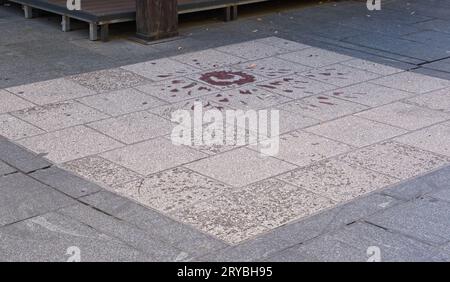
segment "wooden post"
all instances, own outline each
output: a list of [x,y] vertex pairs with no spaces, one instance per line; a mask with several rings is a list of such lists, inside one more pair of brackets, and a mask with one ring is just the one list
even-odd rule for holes
[[141,39],[148,41],[161,39],[178,35],[178,9],[177,0],[136,0],[136,23],[137,29],[136,36]]

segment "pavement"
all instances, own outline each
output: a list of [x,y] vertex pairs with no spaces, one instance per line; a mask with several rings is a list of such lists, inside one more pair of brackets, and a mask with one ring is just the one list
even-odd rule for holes
[[[1,260],[40,261],[67,261],[77,249],[83,261],[357,261],[450,261],[450,255],[450,67],[448,44],[450,5],[445,1],[397,1],[383,1],[381,11],[368,11],[364,1],[342,1],[277,7],[261,5],[261,13],[247,12],[236,22],[182,23],[180,38],[146,46],[127,40],[130,32],[124,25],[108,43],[87,41],[84,25],[69,33],[56,32],[56,19],[46,15],[25,21],[16,6],[0,7],[0,30],[11,35],[0,38],[0,136],[0,173],[0,256]],[[220,112],[228,110],[278,110],[280,114],[279,153],[270,156],[260,154],[258,146],[242,144],[181,146],[172,142],[170,133],[178,126],[170,114],[181,109],[192,113],[195,101]]]

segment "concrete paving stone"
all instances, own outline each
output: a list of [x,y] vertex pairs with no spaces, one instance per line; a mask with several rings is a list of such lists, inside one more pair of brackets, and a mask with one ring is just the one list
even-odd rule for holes
[[450,203],[430,198],[422,198],[402,204],[371,216],[367,220],[372,223],[394,232],[397,232],[433,245],[441,245],[449,242],[450,238],[450,225],[448,219],[448,215],[450,211]]
[[68,79],[64,78],[57,79],[34,83],[16,87],[8,88],[8,91],[34,103],[39,105],[43,105],[60,102],[71,99],[78,98],[95,94],[95,92],[72,81]]
[[87,225],[107,235],[117,239],[146,254],[158,261],[175,261],[179,258],[183,260],[189,257],[189,255],[175,248],[168,243],[153,237],[142,230],[128,223],[120,221],[116,218],[82,204],[78,204],[65,208],[59,210],[58,213],[67,216]]
[[267,78],[247,72],[235,67],[225,67],[202,72],[190,75],[188,77],[195,80],[213,87],[217,88],[221,90],[225,90],[251,85],[258,82],[263,81]]
[[247,60],[216,50],[212,49],[200,51],[185,54],[172,57],[171,59],[178,61],[178,62],[186,64],[198,69],[207,70],[211,69],[220,68],[226,66],[238,64],[243,62]]
[[447,123],[436,125],[417,131],[402,136],[394,139],[395,141],[406,144],[425,150],[450,157],[450,145],[448,141],[450,140],[450,124],[448,121]]
[[83,98],[77,100],[80,102],[112,116],[116,116],[138,111],[140,111],[160,106],[166,104],[166,103],[162,101],[131,88],[127,89],[121,90],[100,94],[93,96]]
[[139,75],[121,68],[117,68],[115,69],[110,69],[97,71],[75,75],[68,78],[73,81],[85,87],[97,92],[106,92],[118,90],[127,88],[139,85],[149,81]]
[[364,56],[364,59],[355,59],[347,61],[340,63],[340,64],[364,70],[370,72],[378,74],[384,76],[390,75],[402,72],[408,69],[415,67],[415,65],[400,62],[396,60],[375,56]]
[[424,30],[434,30],[439,32],[450,33],[450,22],[446,20],[440,19],[433,19],[428,21],[415,23],[414,26]]
[[351,164],[383,173],[399,179],[407,179],[427,172],[438,168],[450,163],[450,159],[418,148],[392,141],[387,141],[364,148],[347,154],[340,157],[340,159]]
[[1,244],[0,251],[10,261],[47,262],[53,261],[66,262],[71,258],[72,253],[68,252],[71,246],[77,247],[80,251],[80,258],[82,262],[109,261],[155,261],[155,260],[124,243],[116,239],[99,232],[94,229],[71,218],[54,213],[50,213],[45,215],[29,219],[0,229],[0,240]]
[[429,44],[432,46],[437,47],[441,47],[445,48],[450,44],[450,40],[448,38],[448,34],[436,31],[430,30],[426,30],[424,31],[420,31],[402,36],[402,38],[413,41],[421,42],[422,43]]
[[13,112],[12,115],[44,130],[49,131],[53,131],[102,119],[107,118],[108,116],[96,110],[81,104],[75,101],[69,101],[65,102],[62,102],[35,107]]
[[324,94],[339,98],[345,100],[365,105],[370,107],[374,107],[387,104],[399,100],[412,96],[413,94],[408,92],[370,83],[371,82],[364,82],[362,83],[328,92],[324,93]]
[[450,262],[450,243],[439,249],[437,250],[434,259],[438,262]]
[[3,176],[9,174],[15,173],[17,170],[13,168],[5,163],[1,161],[0,162],[0,176]]
[[445,88],[450,86],[450,81],[425,75],[409,72],[404,72],[395,74],[378,79],[371,81],[373,83],[389,87],[406,91],[414,93],[421,94]]
[[103,191],[98,193],[82,198],[80,200],[94,207],[104,211],[124,221],[139,227],[144,230],[152,236],[168,242],[178,248],[195,256],[200,256],[213,251],[227,246],[224,242],[204,233],[198,231],[192,227],[175,221],[155,211],[139,205],[125,198],[119,196],[110,192]]
[[118,193],[134,200],[142,204],[153,208],[162,212],[172,212],[188,206],[197,202],[202,201],[215,196],[219,194],[229,192],[232,188],[224,184],[196,173],[187,169],[180,167],[161,172],[150,176],[120,185],[114,187],[113,190]]
[[296,75],[302,73],[311,69],[310,67],[294,63],[274,57],[269,58],[261,59],[252,61],[251,61],[238,65],[238,67],[243,69],[244,71],[252,73],[263,76],[269,78],[280,78],[280,77]]
[[0,89],[0,113],[5,113],[20,110],[34,106],[33,104],[17,96],[12,94],[9,92]]
[[317,95],[309,97],[303,99],[289,102],[278,107],[281,109],[286,111],[304,115],[310,117],[323,121],[325,121],[333,119],[347,115],[356,113],[367,109],[367,107],[362,105],[324,95]]
[[346,163],[342,161],[333,159],[310,165],[284,174],[277,177],[277,178],[302,188],[332,199],[337,202],[348,201],[363,195],[377,190],[397,182],[394,178],[383,175],[379,173],[362,168],[355,165]]
[[302,75],[312,79],[318,80],[324,82],[338,86],[342,86],[342,87],[374,79],[380,77],[380,75],[369,72],[363,70],[350,67],[338,64],[315,69],[304,73]]
[[176,61],[169,58],[163,58],[161,59],[139,63],[121,67],[124,69],[135,73],[139,75],[147,78],[153,81],[160,81],[165,80],[172,79],[194,73],[199,71],[199,69],[193,67]]
[[336,24],[323,24],[309,31],[309,32],[315,35],[333,39],[340,40],[349,37],[360,35],[366,32],[352,27]]
[[9,114],[0,114],[0,134],[6,137],[11,140],[15,140],[36,135],[46,132],[40,129]]
[[[235,246],[229,247],[202,257],[202,261],[254,261],[267,260],[271,261],[273,255],[293,246],[323,235],[337,230],[349,224],[367,216],[396,205],[399,201],[385,195],[371,194],[369,196],[361,197],[344,205],[339,205],[331,209],[328,209],[316,215],[303,219],[298,220],[270,231],[251,240],[243,242]],[[298,253],[295,259],[300,259]]]
[[288,76],[258,83],[256,85],[259,87],[284,96],[295,99],[298,99],[314,95],[337,88],[336,86],[310,79],[305,77],[299,76],[293,75],[295,76]]
[[45,213],[63,207],[74,204],[74,201],[70,198],[21,173],[16,173],[1,177],[0,192],[2,196],[0,199],[0,226],[6,225]]
[[[450,65],[447,60],[444,60],[440,61],[436,61],[431,63],[423,64],[422,67],[426,69],[429,69],[438,71],[448,73],[450,72]],[[446,79],[445,76],[444,79]]]
[[409,24],[401,23],[393,19],[382,18],[370,17],[366,17],[363,22],[362,19],[358,17],[351,19],[347,19],[340,24],[348,27],[352,27],[360,30],[364,32],[358,35],[366,34],[369,32],[376,33],[380,33],[384,35],[395,37],[401,37],[405,35],[420,31],[419,29],[413,25]]
[[[204,231],[213,234],[230,243],[238,243],[263,231],[260,226],[264,226],[270,228],[274,228],[297,218],[306,216],[324,208],[331,207],[334,203],[330,200],[309,192],[273,179],[251,185],[251,186],[215,197],[205,202],[201,202],[191,207],[175,212],[173,215],[183,221],[190,223]],[[202,217],[201,220],[195,220],[197,217]]]
[[47,159],[55,163],[62,163],[110,150],[123,146],[122,144],[95,131],[84,126],[77,126],[74,127],[37,136],[23,139],[18,142],[21,145],[39,154],[44,154]]
[[172,131],[173,125],[168,121],[158,116],[144,111],[145,112],[138,112],[99,121],[87,124],[90,127],[125,144],[131,144],[157,137],[167,135]]
[[164,138],[158,138],[147,141],[102,154],[101,157],[116,163],[143,175],[147,175],[171,168],[200,159],[207,155],[185,146],[177,146],[172,144],[172,142]]
[[436,199],[448,202],[450,202],[450,190],[448,189],[444,189],[430,194],[429,196]]
[[191,112],[191,117],[193,117],[194,110],[196,103],[201,103],[203,111],[212,110],[218,110],[222,112],[227,110],[224,106],[219,104],[213,103],[209,100],[209,97],[202,97],[180,102],[162,106],[151,109],[148,111],[169,120],[172,120],[172,114],[179,110],[187,110]]
[[33,178],[59,191],[72,197],[77,198],[91,194],[96,192],[100,190],[100,187],[69,172],[60,168],[54,166],[46,169],[39,170],[30,174],[29,175]]
[[415,73],[419,74],[433,77],[445,80],[446,81],[450,81],[450,73],[446,71],[446,69],[442,71],[440,70],[433,69],[424,67],[420,68],[419,68],[412,70]]
[[368,119],[388,124],[409,130],[416,130],[450,119],[450,114],[432,110],[427,108],[417,106],[400,102],[395,102],[395,103],[372,109],[356,114],[358,116]]
[[247,60],[255,60],[270,57],[281,54],[290,52],[291,51],[282,48],[256,41],[250,41],[241,43],[220,47],[216,49],[222,52],[231,54],[237,57],[240,57]]
[[255,40],[255,42],[262,43],[268,45],[269,45],[290,51],[297,51],[309,48],[311,48],[311,46],[307,45],[297,42],[277,37],[267,37]]
[[406,100],[406,102],[419,106],[426,107],[435,110],[450,113],[450,89],[445,89],[417,96],[413,98]]
[[450,173],[449,175],[450,170],[450,166],[446,166],[446,167],[440,169],[424,176],[423,177],[424,179],[438,189],[450,189]]
[[333,234],[324,236],[307,243],[303,245],[297,246],[289,250],[290,255],[289,257],[295,261],[295,254],[299,254],[302,257],[310,257],[315,258],[319,261],[333,262],[348,261],[354,261],[363,262],[370,261],[372,254],[368,252],[370,247],[377,247],[381,250],[380,257],[381,261],[387,262],[402,261],[431,261],[433,253],[435,249],[426,244],[411,239],[400,235],[391,233],[377,227],[363,223],[355,223]]
[[189,168],[202,174],[213,178],[228,184],[239,187],[247,185],[296,168],[297,167],[287,163],[270,157],[264,156],[254,151],[244,148],[240,148],[235,150],[226,152],[222,154],[214,156],[186,165]]
[[120,166],[100,157],[96,156],[90,156],[88,157],[68,162],[62,165],[62,167],[83,177],[89,180],[99,184],[107,188],[121,184],[127,182],[141,178],[140,175],[130,170]]
[[33,171],[51,166],[51,163],[24,148],[17,145],[11,142],[4,137],[0,136],[0,159],[19,170],[25,173],[28,173]]
[[344,55],[318,48],[310,48],[303,50],[299,51],[278,56],[278,57],[283,59],[301,64],[312,67],[317,68],[338,63],[345,61],[351,60],[353,58],[348,56]]
[[[306,132],[298,130],[300,131],[294,131],[280,136],[280,152],[274,157],[292,163],[299,166],[306,166],[318,161],[320,161],[352,150],[352,147],[341,143]],[[249,148],[257,150],[257,146],[252,146]],[[298,146],[298,144],[302,144],[302,146]]]
[[308,128],[306,131],[351,145],[355,147],[363,147],[369,145],[407,133],[408,131],[402,129],[379,123],[354,116],[349,116]]
[[288,132],[305,128],[319,123],[320,121],[303,115],[280,110],[279,113],[279,120],[280,134],[288,133]]
[[143,85],[135,88],[147,94],[151,95],[169,103],[173,103],[194,98],[211,94],[218,92],[218,89],[202,83],[185,78],[180,78],[176,79],[168,80]]
[[217,104],[222,105],[227,108],[231,108],[245,110],[257,110],[272,107],[276,105],[291,101],[291,99],[268,91],[262,88],[259,88],[253,85],[254,86],[245,86],[240,88],[224,91],[220,93],[215,94],[208,97],[212,102]]

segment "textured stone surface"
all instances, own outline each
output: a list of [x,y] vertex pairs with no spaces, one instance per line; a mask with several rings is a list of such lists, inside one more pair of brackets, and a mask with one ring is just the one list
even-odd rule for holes
[[0,134],[8,138],[8,139],[15,140],[40,134],[46,132],[40,129],[9,114],[0,115]]

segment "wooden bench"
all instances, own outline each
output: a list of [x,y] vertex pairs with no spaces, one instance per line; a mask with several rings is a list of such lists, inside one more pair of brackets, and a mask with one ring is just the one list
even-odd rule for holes
[[[82,10],[67,10],[67,0],[8,0],[22,5],[24,10],[24,14],[26,18],[33,18],[33,9],[38,9],[57,14],[62,16],[62,31],[66,32],[70,30],[70,20],[75,19],[89,23],[89,36],[90,40],[99,40],[99,35],[98,33],[100,29],[100,39],[104,41],[108,40],[109,29],[109,25],[115,23],[136,21],[136,0],[82,0]],[[238,5],[267,1],[269,0],[178,0],[178,14],[182,14],[213,9],[224,9],[225,19],[227,21],[236,19]]]

